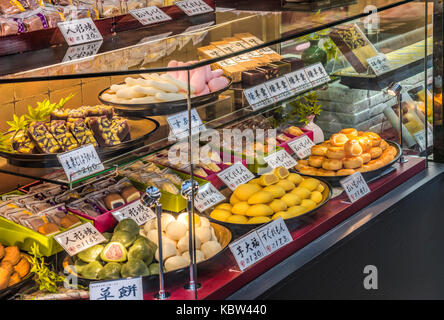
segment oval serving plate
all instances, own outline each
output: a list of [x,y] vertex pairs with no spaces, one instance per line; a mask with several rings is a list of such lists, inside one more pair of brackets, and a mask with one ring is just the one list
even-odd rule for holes
[[[142,146],[145,140],[159,128],[160,124],[154,119],[144,117],[142,118],[131,118],[127,119],[129,123],[131,139],[110,147],[97,147],[96,149],[102,161],[130,151]],[[41,154],[25,154],[0,151],[0,157],[6,158],[9,164],[22,167],[42,168],[53,167],[61,167],[57,157],[57,154],[53,153]]]
[[[199,271],[206,271],[206,269],[212,268],[213,261],[225,251],[232,239],[232,235],[229,229],[218,223],[211,223],[214,230],[219,243],[221,244],[222,250],[215,255],[210,258],[200,262],[197,265]],[[62,267],[63,265],[63,269],[77,277],[78,277],[82,284],[87,285],[92,281],[99,281],[101,280],[87,278],[77,275],[74,270],[69,267],[74,264],[70,256],[67,255],[63,260]],[[164,272],[165,277],[165,281],[172,282],[176,279],[182,276],[186,276],[189,269],[189,266],[174,270],[168,272]],[[149,283],[149,287],[154,288],[158,287],[158,280],[159,278],[157,274],[143,277],[144,286]]]
[[[100,102],[106,105],[112,105],[117,113],[124,116],[128,115],[147,116],[156,116],[173,114],[187,110],[187,101],[186,99],[174,101],[145,104],[126,104],[107,101],[102,98],[102,94],[106,92],[110,88],[106,88],[99,93],[98,98]],[[229,77],[224,75],[229,81],[228,85],[224,88],[206,95],[198,96],[191,98],[191,103],[192,107],[196,107],[208,103],[212,102],[217,100],[220,94],[229,89],[232,83],[232,79]]]

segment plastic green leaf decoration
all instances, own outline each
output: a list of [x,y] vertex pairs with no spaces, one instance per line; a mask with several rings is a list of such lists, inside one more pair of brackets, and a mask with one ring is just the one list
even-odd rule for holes
[[76,95],[72,93],[70,94],[65,98],[61,98],[59,102],[58,102],[56,106],[53,110],[59,109],[63,108],[65,104],[75,96]]
[[297,121],[306,125],[310,123],[308,119],[310,115],[320,115],[322,106],[318,104],[318,98],[316,92],[312,91],[312,92],[308,93],[302,97],[288,104],[293,108],[290,112],[290,117],[296,117]]
[[23,115],[19,117],[18,116],[14,114],[13,116],[13,120],[11,121],[6,121],[6,123],[10,126],[9,131],[14,131],[25,130],[28,124],[28,121],[26,120],[24,115]]
[[29,104],[28,107],[28,113],[25,117],[29,122],[40,121],[44,121],[46,117],[42,113],[42,109],[38,107],[34,108],[32,108]]

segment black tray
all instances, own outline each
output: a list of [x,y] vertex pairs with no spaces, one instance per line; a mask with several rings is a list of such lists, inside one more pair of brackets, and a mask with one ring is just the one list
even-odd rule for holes
[[[401,149],[399,145],[395,142],[386,140],[387,144],[394,146],[398,152],[394,159],[388,164],[382,167],[375,170],[361,173],[366,182],[379,176],[388,168],[398,161],[401,155]],[[296,170],[292,169],[290,171],[306,176],[312,177],[317,179],[321,178],[329,182],[332,186],[336,187],[340,187],[341,185],[339,181],[349,176],[321,176],[323,177],[303,174]]]
[[[24,154],[0,151],[0,157],[6,158],[9,164],[21,167],[44,168],[61,167],[59,162],[55,153],[49,154]],[[149,132],[132,139],[110,147],[97,147],[96,149],[100,158],[102,161],[122,154],[143,146],[145,140],[159,128],[160,124],[154,119],[139,116],[138,121],[148,121],[153,128],[154,129]],[[130,128],[130,133],[133,134],[133,133]]]
[[[187,110],[187,99],[168,102],[164,102],[148,104],[122,104],[106,101],[101,98],[102,94],[110,88],[106,88],[99,93],[98,98],[102,104],[114,106],[115,112],[123,116],[129,115],[144,116],[158,116],[174,114],[183,111]],[[191,103],[192,107],[195,107],[216,101],[221,93],[229,89],[232,83],[232,78],[225,76],[229,81],[228,85],[224,88],[206,95],[191,98]]]

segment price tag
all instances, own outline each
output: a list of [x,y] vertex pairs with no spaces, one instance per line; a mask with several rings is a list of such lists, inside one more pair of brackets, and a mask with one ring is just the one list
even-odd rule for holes
[[291,88],[297,93],[304,91],[308,89],[312,88],[312,85],[310,81],[309,81],[304,69],[300,69],[285,75]]
[[[189,131],[189,127],[188,110],[180,113],[172,115],[167,117],[167,120],[173,133],[178,139],[182,139],[188,136]],[[191,123],[192,135],[196,134],[202,131],[205,131],[206,129],[198,113],[197,113],[196,109],[191,109]]]
[[89,286],[90,300],[143,300],[143,286],[141,276],[136,278],[132,278],[115,280],[99,282],[91,282]]
[[266,250],[267,254],[269,254],[275,251],[289,243],[293,240],[285,223],[281,216],[280,218],[276,220],[269,223],[257,230],[257,234],[258,234],[261,241]]
[[143,25],[148,25],[156,23],[158,23],[171,20],[172,18],[169,16],[156,6],[149,6],[147,7],[138,9],[130,10],[129,9],[129,13]]
[[63,59],[63,62],[67,62],[84,58],[90,57],[96,55],[100,48],[103,42],[104,41],[95,41],[97,42],[86,43],[86,44],[68,47],[68,48]]
[[294,140],[288,142],[288,146],[293,150],[299,159],[304,159],[310,155],[311,153],[311,149],[314,145],[313,141],[308,137],[308,136],[304,135],[300,137],[299,137]]
[[89,144],[64,153],[58,154],[57,155],[58,160],[62,166],[70,182],[83,178],[90,175],[104,170],[104,167],[97,153],[97,152],[92,144]]
[[286,168],[289,169],[297,165],[297,161],[291,156],[288,153],[285,149],[282,149],[265,157],[264,158],[264,159],[268,164],[273,169],[281,166]]
[[340,183],[346,192],[348,197],[352,203],[358,200],[368,194],[370,190],[368,186],[361,173],[362,172],[357,172],[347,177],[340,180]]
[[106,238],[89,222],[54,236],[54,238],[64,249],[70,256],[73,256],[80,252],[85,250],[95,245],[106,241]]
[[183,1],[176,1],[175,4],[177,6],[189,16],[193,16],[195,15],[202,14],[214,11],[212,7],[211,7],[203,1],[201,0],[185,0]]
[[233,191],[240,185],[246,183],[255,177],[253,173],[252,173],[240,162],[236,162],[231,166],[216,175]]
[[255,86],[248,89],[244,90],[244,94],[246,98],[253,110],[257,110],[267,106],[274,102],[274,100],[270,94],[265,84],[260,84],[262,85]]
[[156,215],[149,207],[143,206],[139,199],[122,208],[112,212],[112,213],[116,220],[120,221],[126,218],[130,218],[137,222],[138,226],[144,225],[148,221],[155,218]]
[[230,244],[229,247],[241,271],[243,271],[252,265],[265,257],[267,253],[262,243],[259,238],[258,233],[254,231],[249,233],[241,238]]
[[69,46],[77,45],[95,41],[103,40],[103,38],[93,21],[90,17],[86,18],[58,23],[58,27],[65,39]]
[[381,53],[379,53],[379,54],[373,57],[367,59],[367,63],[368,63],[372,71],[378,76],[391,70],[391,65],[385,54]]
[[265,84],[271,96],[277,98],[277,100],[282,100],[289,96],[293,95],[293,93],[289,91],[291,88],[286,78],[284,77],[280,77],[275,79],[267,81]]
[[305,68],[305,72],[308,76],[308,80],[312,83],[312,86],[317,86],[326,82],[330,81],[330,78],[322,64],[323,63],[318,63]]
[[200,187],[198,194],[195,196],[194,203],[195,206],[199,212],[202,212],[215,205],[225,200],[226,199],[224,195],[219,192],[211,183],[208,183]]

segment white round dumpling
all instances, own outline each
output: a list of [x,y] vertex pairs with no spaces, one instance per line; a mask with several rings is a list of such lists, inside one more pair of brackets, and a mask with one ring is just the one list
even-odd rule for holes
[[[206,259],[202,251],[198,250],[196,250],[196,263],[198,263]],[[190,262],[190,258],[189,251],[186,251],[182,253],[182,257],[184,257],[187,261],[189,265]]]
[[[189,213],[187,212],[183,212],[178,216],[177,221],[179,221],[183,223],[186,227],[188,231],[189,223],[188,217],[189,219]],[[194,218],[195,224],[196,229],[197,227],[201,226],[201,217],[196,214],[195,215],[195,220]]]
[[208,241],[204,243],[203,243],[201,247],[201,251],[203,252],[206,259],[208,259],[216,254],[220,251],[222,250],[222,248],[220,244],[216,241]]
[[[155,229],[151,229],[147,234],[147,238],[151,241],[155,243],[157,246],[158,242],[158,231]],[[173,240],[168,238],[165,234],[166,233],[162,233],[162,242],[165,243],[169,243],[175,246],[177,245],[177,242]]]
[[218,241],[218,240],[213,227],[211,227],[211,241]]
[[171,239],[176,241],[181,239],[186,233],[187,231],[186,226],[182,223],[178,221],[173,221],[168,224],[168,225],[166,229],[166,236]]
[[196,228],[196,237],[199,238],[202,243],[204,243],[211,240],[211,232],[210,228],[204,227],[200,227]]
[[[176,247],[173,244],[169,243],[163,243],[162,246],[163,250],[162,252],[164,261],[170,257],[175,256],[178,254]],[[159,260],[159,248],[157,248],[155,255],[155,258],[158,262]]]
[[205,217],[200,217],[200,227],[205,227],[210,228],[211,226],[209,219]]
[[[170,214],[164,213],[161,217],[161,227],[162,231],[166,231],[168,224],[176,220],[174,216]],[[156,222],[156,229],[157,227],[157,220]]]
[[151,220],[146,223],[145,224],[143,228],[146,232],[147,233],[151,230],[153,229],[157,229],[157,218]]
[[[177,243],[177,245],[178,251],[182,253],[182,252],[190,250],[189,249],[189,233],[187,232]],[[197,236],[195,239],[195,243],[196,249],[200,249],[201,247],[201,242],[199,238]]]
[[182,268],[188,266],[189,264],[185,258],[181,256],[173,256],[171,257],[170,257],[166,260],[164,265],[167,272],[170,271]]

